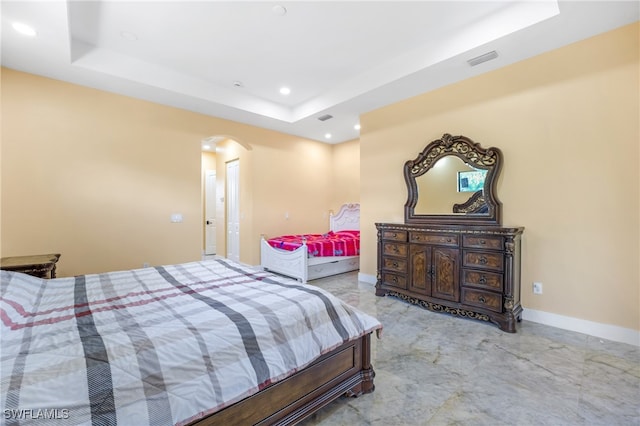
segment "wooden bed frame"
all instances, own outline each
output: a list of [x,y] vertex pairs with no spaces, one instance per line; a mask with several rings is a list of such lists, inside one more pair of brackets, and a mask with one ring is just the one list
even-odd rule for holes
[[196,422],[191,426],[234,425],[291,425],[297,423],[342,395],[357,396],[374,391],[373,379],[375,374],[370,362],[371,354],[371,333],[358,339],[348,342],[321,357],[310,365],[289,377],[264,389],[256,394]]
[[[261,265],[263,269],[297,279],[304,283],[311,280],[359,269],[359,256],[309,257],[306,244],[293,251],[280,250],[269,246],[264,235],[261,238]],[[360,230],[360,205],[356,203],[342,205],[337,214],[330,214],[330,231],[351,230]]]

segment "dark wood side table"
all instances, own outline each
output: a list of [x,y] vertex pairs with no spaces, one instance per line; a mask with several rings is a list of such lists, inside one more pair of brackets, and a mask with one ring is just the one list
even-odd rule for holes
[[0,258],[0,269],[25,273],[36,277],[48,279],[49,278],[56,278],[56,264],[62,254],[45,254],[41,255],[19,256]]

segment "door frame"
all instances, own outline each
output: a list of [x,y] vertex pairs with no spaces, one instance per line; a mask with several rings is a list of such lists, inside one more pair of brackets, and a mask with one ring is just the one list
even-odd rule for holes
[[[204,230],[205,234],[204,253],[206,255],[215,255],[217,251],[217,212],[216,175],[217,177],[216,170],[207,169],[205,172],[205,183]],[[210,218],[213,218],[213,233],[209,232],[210,228],[208,223]]]
[[[225,200],[226,204],[225,209],[226,215],[225,219],[226,229],[226,258],[239,262],[240,260],[240,199],[240,159],[236,159],[225,162],[225,185],[226,189]],[[232,173],[228,173],[231,168],[237,169]]]

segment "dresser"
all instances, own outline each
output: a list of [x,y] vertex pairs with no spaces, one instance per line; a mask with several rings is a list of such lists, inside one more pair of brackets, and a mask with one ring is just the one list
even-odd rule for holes
[[507,227],[502,225],[502,204],[497,195],[497,183],[504,156],[498,147],[484,147],[466,136],[446,134],[432,141],[413,159],[405,162],[403,172],[408,196],[404,208],[404,223],[377,223],[377,271],[376,296],[390,295],[430,310],[492,323],[504,331],[514,333],[522,315],[521,296],[521,238],[525,228],[519,226]]
[[508,228],[497,226],[450,226],[444,225],[377,223],[378,247],[378,264],[376,290],[378,296],[391,295],[433,311],[446,313],[493,323],[505,332],[516,332],[516,322],[521,320],[522,309],[520,301],[520,247],[523,228],[517,227]]

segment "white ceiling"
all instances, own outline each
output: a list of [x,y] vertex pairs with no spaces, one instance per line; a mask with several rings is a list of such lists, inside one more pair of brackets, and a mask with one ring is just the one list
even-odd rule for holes
[[[638,1],[410,1],[255,1],[68,1],[2,1],[2,66],[321,141],[333,144],[357,138],[360,132],[354,128],[362,113],[474,76],[639,20],[640,10]],[[472,68],[466,61],[495,49],[498,58]],[[19,34],[11,27],[14,22],[29,24],[38,32],[35,38]],[[287,97],[278,92],[284,85],[292,90]],[[331,114],[334,118],[321,122],[317,117]]]

